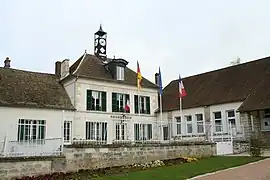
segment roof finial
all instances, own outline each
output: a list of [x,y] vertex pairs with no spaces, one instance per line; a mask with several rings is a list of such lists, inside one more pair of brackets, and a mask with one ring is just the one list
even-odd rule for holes
[[86,55],[87,51],[85,48],[85,53]]
[[102,31],[103,33],[102,24],[100,20],[100,26],[99,31]]

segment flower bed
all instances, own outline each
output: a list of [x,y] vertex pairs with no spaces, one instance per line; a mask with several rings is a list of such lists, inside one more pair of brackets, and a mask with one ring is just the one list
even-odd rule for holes
[[18,180],[54,180],[75,179],[85,179],[89,180],[95,177],[107,175],[120,174],[127,173],[133,171],[137,171],[164,166],[169,166],[177,164],[193,162],[191,161],[195,161],[199,160],[195,158],[181,157],[176,159],[162,160],[158,160],[147,163],[139,164],[134,164],[126,166],[111,167],[99,169],[91,170],[79,170],[78,172],[66,173],[55,173],[38,176],[30,176],[19,178],[16,179]]

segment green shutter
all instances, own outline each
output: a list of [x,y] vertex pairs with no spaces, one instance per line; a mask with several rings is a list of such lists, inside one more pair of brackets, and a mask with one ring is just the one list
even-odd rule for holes
[[106,112],[106,92],[102,92],[102,111]]
[[116,93],[112,93],[112,112],[117,112],[117,94]]
[[91,106],[92,96],[92,91],[91,90],[87,90],[87,98],[86,96],[87,101],[86,106],[86,110],[91,110]]
[[146,113],[149,114],[150,114],[150,97],[146,97]]
[[139,110],[138,105],[138,95],[136,95],[134,96],[135,106],[135,114],[138,114],[139,113],[138,108]]

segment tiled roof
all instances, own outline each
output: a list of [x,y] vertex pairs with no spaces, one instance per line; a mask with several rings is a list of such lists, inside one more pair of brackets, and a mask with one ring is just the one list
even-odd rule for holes
[[37,108],[59,109],[68,110],[75,110],[71,103],[70,99],[63,86],[59,83],[59,79],[56,75],[52,74],[39,73],[13,69],[9,68],[0,68],[0,106],[30,107]]
[[[124,81],[119,81],[114,79],[110,71],[108,70],[104,67],[104,63],[97,57],[93,55],[87,54],[86,54],[84,58],[84,55],[79,58],[70,68],[70,73],[71,73],[76,76],[101,80],[106,81],[117,83],[121,83],[134,86],[137,86],[137,76],[136,72],[133,71],[127,67],[125,69],[125,77]],[[157,85],[144,78],[143,77],[142,83],[142,87],[145,88],[158,88]],[[111,60],[113,59],[109,59],[107,60]]]
[[[188,95],[182,99],[182,105],[184,109],[189,108],[225,103],[245,101],[242,108],[248,110],[248,109],[269,107],[270,105],[269,95],[270,91],[269,84],[270,80],[269,76],[270,70],[270,56],[265,58],[261,59],[225,68],[189,77],[183,78],[183,82]],[[163,111],[179,110],[178,85],[178,80],[173,80],[164,88],[163,95]]]

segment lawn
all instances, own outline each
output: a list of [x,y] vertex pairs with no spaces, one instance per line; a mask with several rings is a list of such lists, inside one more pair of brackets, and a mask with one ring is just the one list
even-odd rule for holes
[[187,163],[170,166],[166,166],[153,169],[149,169],[142,171],[134,172],[130,172],[125,174],[95,178],[95,180],[139,180],[137,179],[144,180],[162,180],[167,179],[174,180],[178,180],[190,178],[195,176],[228,168],[242,165],[262,159],[263,158],[249,157],[226,156],[216,156],[218,157],[213,157],[200,160],[196,162]]

